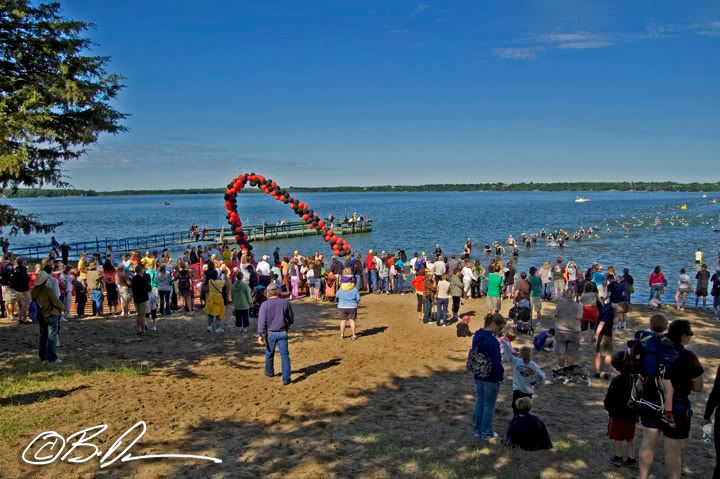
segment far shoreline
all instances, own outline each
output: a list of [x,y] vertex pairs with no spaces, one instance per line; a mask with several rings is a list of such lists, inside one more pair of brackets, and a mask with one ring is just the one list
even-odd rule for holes
[[[649,192],[654,193],[707,193],[720,192],[720,183],[633,182],[587,182],[564,183],[511,183],[452,184],[396,185],[316,187],[289,187],[288,190],[294,193],[422,193],[445,192],[541,192],[545,193],[562,192],[582,194],[606,192],[627,193]],[[89,197],[106,196],[115,196],[221,194],[225,193],[225,188],[188,188],[157,190],[132,190],[98,191],[90,189],[33,189],[27,188],[14,191],[7,189],[2,198],[68,197],[73,196]],[[258,194],[261,190],[247,189],[242,194]]]

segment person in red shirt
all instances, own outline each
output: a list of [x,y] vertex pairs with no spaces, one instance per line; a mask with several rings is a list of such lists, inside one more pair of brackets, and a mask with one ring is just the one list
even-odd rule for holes
[[425,278],[425,270],[421,268],[417,273],[413,280],[411,282],[412,287],[415,289],[417,302],[417,307],[418,319],[422,321],[423,317],[424,292]]
[[650,296],[649,300],[651,300],[657,295],[662,296],[664,292],[664,289],[667,284],[667,280],[661,270],[660,266],[656,266],[653,272],[650,276],[649,281],[650,292]]
[[374,250],[369,250],[369,252],[365,259],[365,264],[368,274],[368,278],[370,285],[370,293],[377,291],[377,266],[375,262]]

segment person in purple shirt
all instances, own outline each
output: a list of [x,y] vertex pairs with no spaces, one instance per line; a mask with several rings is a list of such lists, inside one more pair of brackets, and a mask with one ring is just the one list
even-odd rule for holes
[[288,385],[291,381],[291,367],[288,346],[288,330],[294,321],[294,314],[290,303],[285,299],[279,297],[279,292],[275,283],[270,283],[266,289],[267,300],[260,307],[258,315],[258,344],[265,346],[265,376],[274,377],[274,356],[276,347],[280,350],[283,384]]

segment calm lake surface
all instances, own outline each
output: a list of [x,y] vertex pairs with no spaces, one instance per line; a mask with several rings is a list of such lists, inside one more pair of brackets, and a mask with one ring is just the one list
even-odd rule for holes
[[[578,204],[573,201],[579,193],[565,192],[532,192],[510,193],[471,192],[449,193],[304,193],[297,195],[323,217],[331,213],[339,217],[357,212],[371,218],[375,225],[372,233],[346,236],[354,251],[366,254],[368,249],[395,251],[401,247],[410,255],[415,251],[432,251],[438,242],[446,254],[461,252],[465,239],[471,238],[475,246],[474,253],[486,265],[488,260],[480,250],[483,244],[497,240],[504,241],[510,233],[518,238],[522,232],[530,233],[561,228],[571,232],[581,227],[599,226],[599,237],[579,242],[569,241],[565,248],[550,247],[541,239],[532,249],[520,248],[519,271],[561,255],[566,259],[574,258],[583,270],[596,260],[604,266],[628,267],[636,278],[638,295],[645,292],[649,272],[656,265],[661,265],[669,279],[672,293],[681,267],[688,268],[694,278],[694,251],[702,247],[711,270],[717,265],[720,234],[712,230],[720,228],[720,205],[710,203],[718,194],[710,194],[704,199],[700,193],[582,193],[592,202]],[[169,195],[9,199],[9,204],[35,214],[45,221],[65,223],[55,233],[57,240],[70,242],[188,230],[191,223],[209,227],[226,226],[223,198],[220,194],[205,195]],[[244,224],[274,223],[283,218],[292,221],[296,219],[287,206],[262,194],[242,194],[237,205]],[[255,243],[255,253],[269,253],[277,246],[287,255],[295,248],[305,253],[330,251],[320,236]],[[49,243],[49,236],[31,235],[11,238],[11,247]],[[687,203],[687,211],[679,209],[682,203]],[[161,206],[161,201],[168,201],[170,206]]]

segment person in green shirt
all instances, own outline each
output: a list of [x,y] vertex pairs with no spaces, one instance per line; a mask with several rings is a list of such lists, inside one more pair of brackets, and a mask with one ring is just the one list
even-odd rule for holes
[[538,321],[541,319],[541,311],[542,307],[541,302],[541,298],[543,291],[543,286],[542,279],[538,276],[537,272],[537,268],[533,266],[529,270],[529,280],[531,288],[531,293],[530,297],[531,307],[536,313]]
[[494,272],[490,273],[488,277],[488,308],[496,312],[500,312],[502,299],[501,298],[501,293],[504,283],[502,276],[500,273],[502,269],[499,265],[496,265]]
[[239,270],[235,277],[235,281],[231,288],[231,298],[233,305],[236,322],[236,327],[242,328],[242,332],[247,332],[249,329],[249,310],[252,305],[252,295],[249,285],[243,281],[243,273]]

